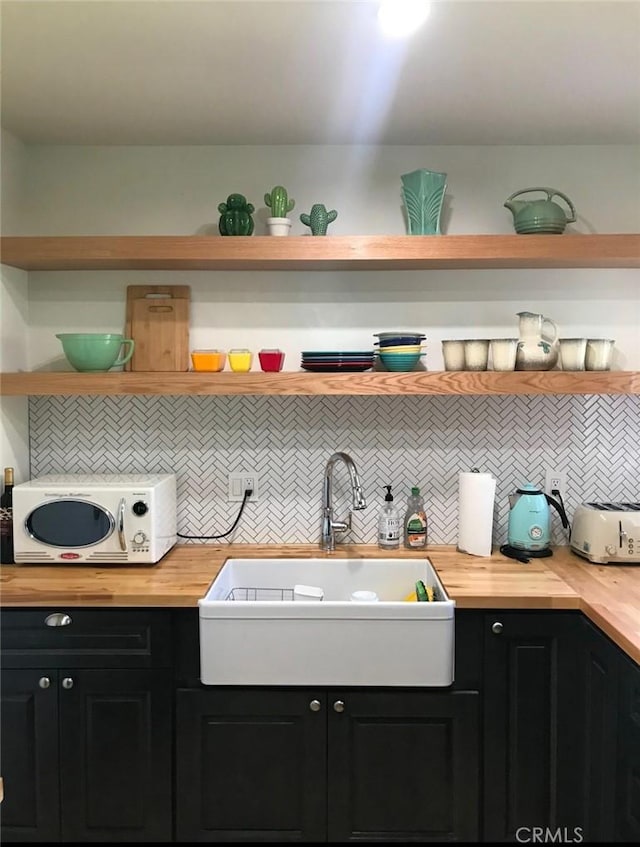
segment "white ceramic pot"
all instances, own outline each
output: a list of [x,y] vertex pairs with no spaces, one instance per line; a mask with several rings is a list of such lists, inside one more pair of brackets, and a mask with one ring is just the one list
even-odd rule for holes
[[287,236],[291,228],[291,219],[284,217],[269,217],[266,221],[269,234],[273,236]]

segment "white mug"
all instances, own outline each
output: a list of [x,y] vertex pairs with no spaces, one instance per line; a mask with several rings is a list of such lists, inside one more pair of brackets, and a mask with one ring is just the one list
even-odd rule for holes
[[470,371],[487,371],[489,348],[489,340],[483,339],[469,339],[464,341],[465,363],[465,370]]
[[490,340],[490,346],[492,362],[492,367],[494,371],[513,371],[515,368],[518,343],[518,338],[501,338]]
[[586,345],[586,351],[585,362],[586,370],[593,371],[605,371],[610,369],[612,360],[615,341],[610,339],[588,339]]
[[562,370],[569,371],[581,371],[585,370],[585,357],[587,345],[587,338],[561,338],[559,341],[560,357]]
[[462,340],[442,340],[442,346],[445,370],[450,371],[457,371],[465,369],[465,342]]

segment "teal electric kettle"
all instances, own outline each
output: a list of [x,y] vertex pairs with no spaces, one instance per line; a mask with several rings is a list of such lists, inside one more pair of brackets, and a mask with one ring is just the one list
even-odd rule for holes
[[[515,231],[520,234],[549,233],[560,234],[564,232],[567,223],[576,222],[576,211],[570,199],[560,191],[546,187],[537,187],[520,190],[511,195],[503,205],[513,213]],[[518,196],[531,192],[543,192],[547,195],[546,199],[519,201],[513,199]],[[568,218],[563,208],[551,198],[555,196],[562,198],[568,206],[572,215]]]
[[509,495],[510,508],[508,526],[508,547],[534,557],[551,556],[551,517],[550,506],[554,507],[559,513],[564,529],[568,528],[569,522],[563,505],[541,490],[531,484],[527,483]]

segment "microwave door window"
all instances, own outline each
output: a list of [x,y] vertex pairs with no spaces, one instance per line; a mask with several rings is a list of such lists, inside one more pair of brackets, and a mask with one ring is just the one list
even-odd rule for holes
[[111,513],[104,508],[89,502],[74,499],[72,500],[57,500],[41,505],[31,512],[26,521],[26,528],[29,535],[36,540],[44,544],[67,549],[92,546],[109,537],[114,530],[115,521]]

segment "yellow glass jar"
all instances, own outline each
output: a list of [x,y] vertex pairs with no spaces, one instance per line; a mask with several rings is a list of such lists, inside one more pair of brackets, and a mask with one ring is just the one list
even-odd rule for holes
[[226,362],[226,354],[224,351],[215,349],[207,350],[194,350],[191,354],[192,363],[194,371],[207,372],[218,372],[223,370]]
[[231,369],[235,372],[247,372],[251,369],[253,357],[253,355],[251,351],[245,348],[236,348],[230,350],[228,356]]

